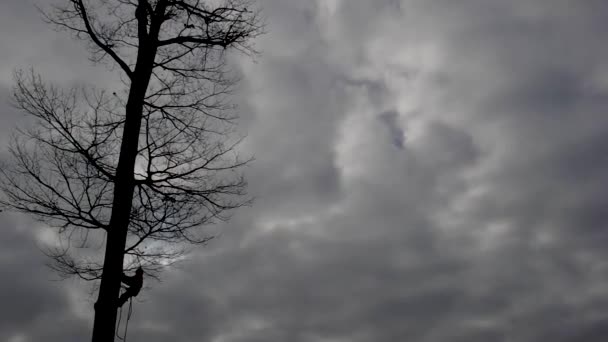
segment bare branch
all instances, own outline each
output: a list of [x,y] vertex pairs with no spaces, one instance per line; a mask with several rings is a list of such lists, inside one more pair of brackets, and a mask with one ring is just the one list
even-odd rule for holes
[[88,281],[101,280],[99,297],[103,307],[95,313],[105,317],[104,324],[112,330],[113,301],[123,272],[142,266],[148,276],[157,277],[163,268],[182,259],[191,244],[205,244],[214,237],[205,227],[230,218],[234,210],[251,203],[241,169],[252,159],[239,156],[238,147],[243,138],[235,134],[236,108],[230,103],[234,85],[238,80],[230,70],[225,54],[232,52],[255,53],[251,40],[262,33],[263,26],[258,11],[249,0],[225,0],[204,2],[199,0],[64,0],[67,4],[44,14],[47,21],[89,42],[93,62],[109,61],[121,70],[122,89],[75,87],[65,89],[46,83],[34,72],[16,72],[13,99],[15,107],[34,118],[32,127],[19,130],[10,146],[11,161],[0,166],[0,207],[28,214],[56,229],[61,242],[44,250],[53,262],[49,266],[65,277],[75,276]]

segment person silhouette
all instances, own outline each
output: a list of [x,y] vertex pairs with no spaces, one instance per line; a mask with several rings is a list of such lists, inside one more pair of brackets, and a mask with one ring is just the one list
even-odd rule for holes
[[136,297],[140,291],[143,285],[143,269],[139,266],[133,276],[128,276],[123,273],[121,280],[127,287],[124,293],[119,297],[118,302],[118,307],[122,307],[122,305],[132,297]]

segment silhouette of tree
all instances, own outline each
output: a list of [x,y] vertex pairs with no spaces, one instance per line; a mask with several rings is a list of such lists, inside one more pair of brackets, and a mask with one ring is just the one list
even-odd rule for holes
[[[122,88],[113,92],[83,87],[65,89],[46,83],[33,71],[16,73],[13,101],[15,106],[32,116],[37,124],[17,135],[10,147],[12,160],[0,169],[0,187],[5,195],[0,200],[4,207],[29,214],[57,229],[68,243],[49,251],[54,268],[66,276],[76,275],[86,280],[100,280],[92,340],[96,342],[113,341],[122,272],[142,265],[148,275],[156,275],[160,268],[180,256],[188,243],[205,243],[210,237],[201,227],[227,218],[232,210],[248,203],[245,191],[246,183],[238,170],[249,161],[240,159],[234,150],[240,140],[234,135],[234,111],[228,100],[235,81],[226,68],[226,51],[233,49],[253,54],[251,42],[262,30],[259,12],[246,0],[64,0],[65,4],[44,13],[47,21],[87,42],[94,62],[108,64],[121,73]],[[105,239],[105,252],[97,254],[87,253],[91,234],[98,233]]]

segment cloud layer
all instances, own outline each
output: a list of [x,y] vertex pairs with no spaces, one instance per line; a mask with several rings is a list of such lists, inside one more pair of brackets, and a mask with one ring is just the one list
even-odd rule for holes
[[[238,212],[232,221],[218,228],[221,236],[163,275],[163,281],[138,297],[129,327],[129,340],[190,342],[291,341],[297,342],[362,341],[603,341],[608,315],[607,208],[608,170],[608,52],[603,36],[608,30],[608,3],[601,1],[547,1],[333,0],[316,1],[260,0],[268,21],[267,33],[257,44],[262,53],[254,63],[243,57],[235,58],[235,67],[244,77],[235,100],[241,106],[242,128],[249,135],[243,149],[257,158],[247,172],[255,204]],[[42,267],[44,259],[37,247],[38,232],[23,218],[1,214],[4,235],[1,241],[0,268],[5,280],[1,290],[6,302],[0,310],[0,339],[13,342],[86,340],[89,336],[92,298],[81,283],[47,281],[53,276]],[[39,27],[39,18],[21,2],[10,0],[0,4],[0,45],[15,47],[0,51],[0,97],[9,94],[11,68],[30,63],[63,82],[86,81],[101,71],[88,68],[79,47],[57,33],[44,33],[46,39],[27,27]],[[1,105],[2,139],[17,116],[9,107]]]

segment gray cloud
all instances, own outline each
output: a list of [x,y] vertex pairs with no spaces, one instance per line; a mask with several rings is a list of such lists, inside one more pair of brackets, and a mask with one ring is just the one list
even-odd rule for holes
[[[243,130],[249,134],[243,152],[255,154],[256,162],[246,171],[257,203],[238,212],[230,223],[215,227],[221,236],[195,252],[177,268],[169,270],[135,304],[129,339],[152,341],[396,341],[602,341],[606,331],[607,296],[606,211],[608,124],[605,112],[608,96],[608,50],[602,40],[607,26],[605,2],[537,1],[492,2],[476,0],[446,2],[437,0],[377,1],[303,1],[263,0],[269,33],[258,42],[262,53],[255,64],[236,57],[234,66],[243,77],[237,101],[241,106]],[[6,281],[1,290],[11,304],[0,309],[0,338],[57,341],[88,339],[92,301],[81,283],[48,283],[34,235],[21,218],[2,216],[4,231],[0,264]],[[82,57],[43,45],[0,52],[1,71],[25,60],[68,82],[86,80],[85,63],[74,69],[66,67]],[[2,42],[38,40],[29,27],[39,20],[14,0],[0,5],[3,18],[24,17],[10,22],[12,31],[0,35]],[[2,107],[3,134],[8,111]]]
[[44,265],[47,261],[40,251],[36,247],[34,235],[37,230],[32,228],[33,224],[3,213],[2,219],[3,235],[0,244],[0,271],[4,278],[0,285],[3,301],[3,307],[0,311],[0,339],[7,341],[36,341],[47,337],[53,340],[75,340],[83,334],[88,334],[87,322],[74,313],[69,292],[74,290],[75,282],[59,282],[57,276],[52,274]]

